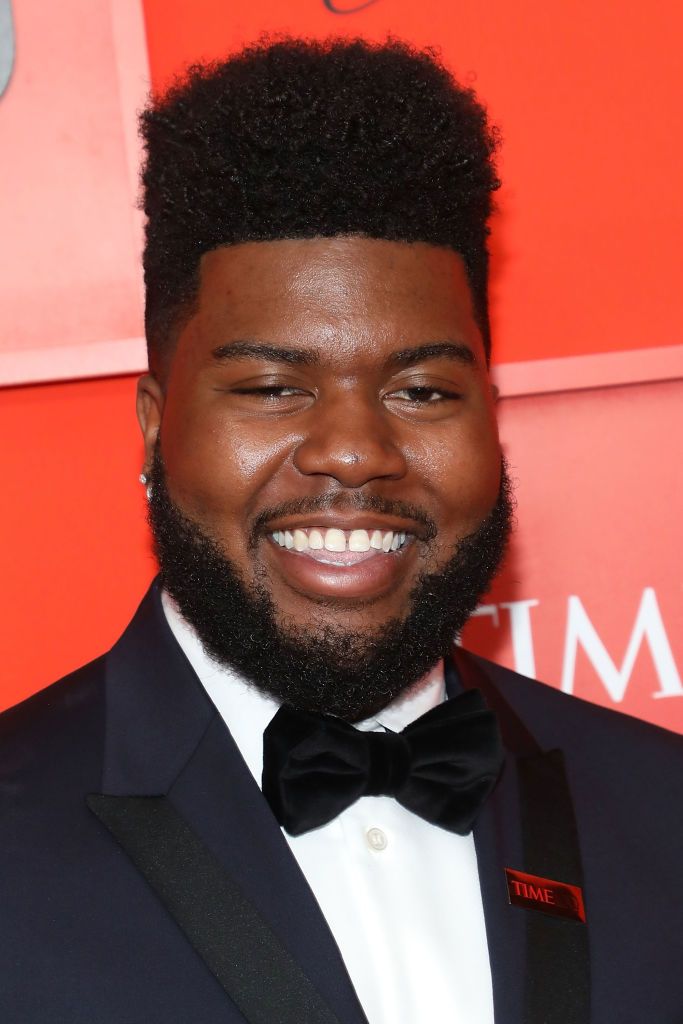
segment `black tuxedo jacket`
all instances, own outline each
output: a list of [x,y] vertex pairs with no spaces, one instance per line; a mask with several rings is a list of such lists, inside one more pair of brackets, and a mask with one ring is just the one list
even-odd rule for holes
[[[256,979],[256,989],[269,989],[270,948],[253,949],[253,936],[242,943],[242,917],[228,913],[214,876],[205,875],[203,858],[185,858],[179,883],[166,878],[168,836],[135,822],[135,808],[165,806],[244,897],[286,950],[329,1014],[310,1019],[362,1024],[365,1018],[330,931],[270,811],[229,734],[167,626],[155,586],[113,651],[0,716],[0,1022],[17,1024],[245,1024],[239,997],[226,991],[164,897],[165,888],[184,887],[178,899],[192,918],[195,891],[205,895],[199,922],[224,943],[231,969]],[[476,823],[475,835],[493,979],[496,1024],[683,1024],[683,742],[673,734],[583,702],[471,656],[457,656],[461,675],[474,674],[503,718],[508,753],[500,781]],[[505,867],[583,886],[587,924],[509,905]],[[157,878],[153,889],[130,850],[112,835],[106,816],[126,820],[129,811]],[[563,751],[568,791],[557,775],[558,749]],[[273,1024],[288,1019],[285,1010],[264,1015]],[[206,905],[206,886],[217,893],[215,905]],[[146,803],[130,797],[165,798]]]

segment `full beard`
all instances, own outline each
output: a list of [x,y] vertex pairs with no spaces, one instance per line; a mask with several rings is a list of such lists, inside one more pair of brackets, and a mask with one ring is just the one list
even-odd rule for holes
[[[512,526],[511,484],[503,458],[499,494],[492,511],[473,532],[461,540],[439,570],[420,575],[411,593],[408,614],[392,620],[373,632],[332,625],[315,610],[306,623],[280,620],[263,578],[247,586],[233,563],[223,553],[216,541],[178,508],[169,495],[163,461],[157,445],[150,480],[151,484],[148,514],[163,585],[198,636],[206,653],[219,663],[234,670],[271,697],[296,708],[324,712],[354,723],[382,709],[425,675],[446,654],[501,566]],[[381,503],[373,498],[372,507],[376,511]]]

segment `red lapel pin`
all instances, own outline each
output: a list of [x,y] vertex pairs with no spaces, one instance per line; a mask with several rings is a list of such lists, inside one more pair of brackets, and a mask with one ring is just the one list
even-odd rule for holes
[[509,902],[513,905],[538,911],[555,916],[578,920],[585,923],[586,919],[582,889],[570,884],[505,868]]

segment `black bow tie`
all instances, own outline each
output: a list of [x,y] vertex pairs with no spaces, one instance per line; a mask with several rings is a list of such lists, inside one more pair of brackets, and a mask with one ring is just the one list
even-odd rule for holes
[[292,835],[298,835],[327,823],[362,796],[390,795],[412,812],[434,824],[462,835],[469,833],[481,806],[495,785],[503,763],[503,751],[496,718],[485,706],[481,692],[472,689],[430,710],[399,733],[364,732],[335,717],[282,706],[264,732],[263,792],[280,824]]

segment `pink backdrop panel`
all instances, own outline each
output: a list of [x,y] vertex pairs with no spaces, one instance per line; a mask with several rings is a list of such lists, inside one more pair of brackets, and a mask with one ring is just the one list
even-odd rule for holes
[[501,435],[518,489],[518,528],[506,569],[465,632],[465,645],[586,699],[611,706],[683,732],[683,629],[681,515],[683,504],[683,381],[504,400],[500,408]]
[[0,258],[3,266],[0,276],[0,383],[129,370],[143,365],[141,272],[140,267],[141,219],[136,207],[138,148],[134,108],[147,91],[147,59],[139,4],[109,0],[62,0],[58,3],[24,0],[14,4],[16,59],[10,83],[0,99]]

